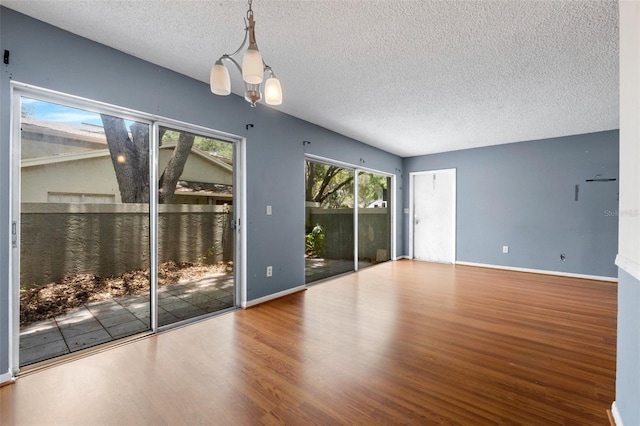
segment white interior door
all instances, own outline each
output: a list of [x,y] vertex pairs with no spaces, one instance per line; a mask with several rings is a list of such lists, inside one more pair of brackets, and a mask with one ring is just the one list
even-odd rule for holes
[[413,257],[418,260],[445,263],[454,263],[456,250],[456,169],[447,169],[413,174],[412,185],[413,211]]

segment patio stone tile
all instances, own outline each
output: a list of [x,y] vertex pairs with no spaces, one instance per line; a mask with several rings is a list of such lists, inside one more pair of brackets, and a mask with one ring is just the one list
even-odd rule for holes
[[224,309],[230,306],[230,305],[223,302],[217,299],[211,299],[201,303],[197,303],[196,306],[206,312],[209,313]]
[[71,317],[85,316],[87,310],[85,306],[83,305],[76,308],[70,309],[64,316]]
[[20,334],[20,342],[19,346],[21,350],[28,349],[38,346],[46,344],[52,342],[63,340],[63,336],[57,327],[53,328],[27,334]]
[[123,309],[120,315],[110,316],[106,318],[99,317],[97,318],[103,327],[108,329],[116,325],[133,321],[138,321],[137,317],[127,310]]
[[149,327],[141,321],[137,319],[127,322],[118,323],[106,328],[107,332],[114,338],[118,338],[127,336],[141,332],[149,330]]
[[226,290],[220,289],[209,289],[211,290],[207,290],[205,294],[210,298],[214,299],[220,299],[220,298],[229,296],[231,293]]
[[30,325],[20,328],[20,334],[21,336],[54,329],[58,327],[56,322],[54,318],[42,321],[30,324]]
[[129,313],[130,312],[139,319],[145,318],[149,318],[150,314],[150,307],[151,306],[147,305],[146,306],[133,308],[128,308]]
[[158,292],[158,298],[159,300],[169,298],[175,297],[175,296],[170,290],[165,287],[162,287]]
[[60,331],[66,340],[67,340],[76,336],[101,330],[104,328],[94,317],[90,317],[92,318],[81,322],[70,324],[64,326],[60,326]]
[[87,333],[74,336],[70,338],[66,338],[67,343],[71,352],[73,352],[113,340],[109,333],[102,327],[98,330]]
[[83,306],[83,307],[75,309],[75,310],[64,315],[55,318],[56,322],[59,327],[67,327],[76,324],[85,322],[85,321],[93,318],[93,316],[87,308]]
[[177,309],[173,309],[169,310],[169,312],[180,319],[186,319],[195,317],[203,315],[207,313],[207,312],[193,305],[189,305],[191,306],[184,307]]
[[230,306],[232,306],[234,302],[234,298],[233,295],[228,295],[230,296],[225,296],[218,299],[219,300],[224,303]]
[[177,297],[170,299],[164,299],[161,301],[159,301],[159,306],[169,311],[171,311],[183,308],[188,308],[191,304]]
[[69,353],[69,349],[64,340],[56,340],[20,351],[20,365],[23,366]]
[[85,305],[95,317],[102,319],[120,315],[128,311],[129,310],[114,300],[110,300],[108,304],[102,304],[101,306],[97,307],[92,304]]
[[125,307],[132,307],[143,306],[150,303],[150,296],[148,295],[140,296],[142,295],[127,295],[116,299],[118,303]]
[[200,293],[186,294],[178,297],[182,300],[188,303],[192,304],[196,304],[208,301],[213,299],[212,295],[209,294],[205,292],[198,292]]
[[161,326],[167,325],[176,322],[180,320],[181,319],[171,313],[166,311],[162,309],[159,309],[158,316],[158,325]]
[[85,307],[89,309],[92,313],[96,313],[107,312],[119,306],[118,302],[114,299],[105,300],[94,302],[92,302],[85,304]]

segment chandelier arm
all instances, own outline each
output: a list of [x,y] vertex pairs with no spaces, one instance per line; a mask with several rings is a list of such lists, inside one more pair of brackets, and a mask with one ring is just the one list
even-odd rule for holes
[[242,74],[242,69],[239,63],[229,55],[224,54],[220,59],[221,60],[227,60],[233,63],[241,74]]
[[264,72],[269,72],[271,77],[277,78],[275,74],[275,73],[271,67],[264,62],[264,60],[263,59]]
[[245,46],[247,43],[249,36],[249,28],[245,19],[245,25],[246,25],[244,38],[240,46],[233,52],[234,53],[222,55],[229,57],[234,56],[240,52]]

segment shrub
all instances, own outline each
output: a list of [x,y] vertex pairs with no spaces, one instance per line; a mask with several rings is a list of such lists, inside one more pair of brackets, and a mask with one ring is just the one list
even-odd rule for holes
[[308,256],[317,257],[322,255],[324,251],[325,235],[324,229],[320,224],[316,224],[311,230],[310,232],[305,235],[306,248],[305,252]]

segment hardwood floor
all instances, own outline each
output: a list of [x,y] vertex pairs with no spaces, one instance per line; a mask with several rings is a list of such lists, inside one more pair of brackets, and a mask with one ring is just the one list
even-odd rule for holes
[[398,424],[440,424],[607,425],[607,411],[614,399],[617,293],[616,283],[609,283],[460,266],[430,264],[405,260],[382,264],[252,308],[217,317],[20,377],[15,384],[0,388],[0,425],[82,425],[105,424],[121,425]]

